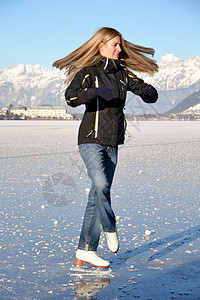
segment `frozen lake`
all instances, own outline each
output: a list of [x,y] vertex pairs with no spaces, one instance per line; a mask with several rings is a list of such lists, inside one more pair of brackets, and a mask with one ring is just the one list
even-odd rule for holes
[[[104,271],[98,271],[86,264],[79,272],[74,265],[77,245],[87,198],[87,189],[91,186],[86,174],[84,165],[78,153],[77,142],[78,121],[0,121],[0,276],[0,299],[7,299],[127,299],[200,299],[200,122],[129,122],[125,144],[119,147],[119,158],[112,189],[112,204],[116,215],[120,241],[120,248],[117,257],[109,251],[102,233],[98,253],[111,262],[111,269]],[[150,235],[145,234],[147,229]]]

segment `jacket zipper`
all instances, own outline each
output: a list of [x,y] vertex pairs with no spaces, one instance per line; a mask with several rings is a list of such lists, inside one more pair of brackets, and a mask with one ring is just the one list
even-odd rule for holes
[[[98,130],[99,116],[99,98],[97,98],[97,109],[95,117],[95,125],[94,129],[95,133],[95,138],[97,138]],[[99,84],[97,76],[95,76],[95,87],[98,88],[99,86]]]
[[93,131],[92,129],[86,136],[86,137],[90,137],[92,135]]

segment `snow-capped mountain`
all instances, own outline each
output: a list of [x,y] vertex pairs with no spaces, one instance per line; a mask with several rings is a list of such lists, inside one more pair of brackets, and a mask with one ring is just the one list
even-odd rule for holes
[[65,105],[64,92],[66,88],[66,84],[64,82],[65,77],[64,73],[56,69],[54,70],[45,68],[38,65],[26,65],[20,64],[1,70],[0,71],[0,106],[6,106],[8,107],[11,102],[14,105],[34,106],[38,106],[42,104],[51,104],[56,106],[61,105]]
[[154,86],[159,90],[166,91],[187,88],[192,85],[196,83],[200,78],[200,56],[192,56],[185,60],[176,57],[172,54],[168,54],[161,57],[159,64],[159,71],[152,77],[145,75],[143,77],[145,81],[150,83]]
[[[56,69],[49,69],[42,67],[39,65],[24,65],[20,64],[1,70],[0,71],[0,106],[4,106],[8,107],[11,102],[13,105],[38,106],[42,104],[65,105],[64,93],[67,85],[64,82],[65,77],[64,72]],[[200,56],[193,56],[185,60],[176,57],[172,54],[168,54],[160,58],[159,67],[159,72],[153,77],[143,74],[136,74],[140,77],[143,78],[145,82],[149,83],[156,87],[159,92],[159,98],[153,109],[160,113],[164,112],[174,107],[191,94],[200,89]],[[127,113],[132,107],[132,111],[137,112],[139,107],[143,107],[142,110],[148,110],[147,105],[142,102],[138,96],[133,96],[132,94],[128,96],[130,101],[127,101]],[[68,110],[74,112],[77,110],[68,107]]]
[[182,101],[182,102],[177,105],[173,108],[168,111],[167,111],[162,115],[167,116],[168,116],[171,114],[183,113],[184,112],[191,113],[195,113],[200,111],[200,90],[198,91],[193,93]]
[[[159,67],[159,71],[152,77],[142,74],[136,74],[140,77],[143,78],[145,82],[152,84],[159,92],[159,98],[156,104],[152,107],[155,113],[156,111],[162,113],[171,109],[176,106],[193,93],[200,90],[200,56],[193,56],[185,60],[176,57],[172,54],[168,54],[160,58]],[[145,109],[145,105],[143,105],[143,110]],[[151,112],[150,109],[146,113]]]

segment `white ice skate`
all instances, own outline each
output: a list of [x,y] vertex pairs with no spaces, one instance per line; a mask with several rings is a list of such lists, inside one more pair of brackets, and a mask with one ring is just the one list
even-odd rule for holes
[[106,234],[108,248],[114,253],[116,253],[119,249],[119,242],[117,232],[105,232],[105,236]]
[[79,249],[78,249],[76,253],[76,259],[75,264],[78,265],[82,266],[84,261],[85,262],[88,263],[96,267],[104,268],[108,268],[110,266],[110,262],[106,260],[105,260],[98,255],[96,251],[87,251]]

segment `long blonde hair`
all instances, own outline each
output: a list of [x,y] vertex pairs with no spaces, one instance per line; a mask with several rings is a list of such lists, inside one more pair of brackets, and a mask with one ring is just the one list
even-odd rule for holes
[[137,71],[147,73],[152,76],[158,70],[158,66],[155,61],[142,54],[143,53],[147,54],[154,55],[154,49],[136,45],[124,39],[120,32],[112,28],[104,27],[98,29],[94,35],[86,42],[81,46],[65,57],[54,62],[52,66],[61,69],[65,68],[67,77],[65,82],[69,83],[77,73],[84,67],[93,66],[99,62],[102,58],[99,51],[99,43],[106,43],[110,40],[117,36],[119,36],[121,40],[121,44],[122,50],[120,54],[120,59],[123,65],[127,68],[133,71]]

